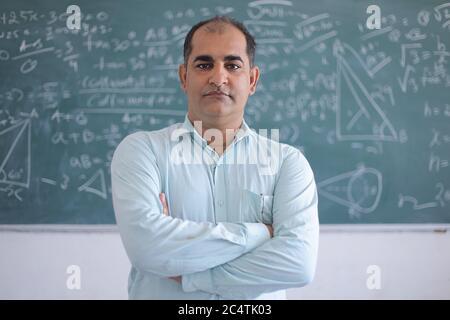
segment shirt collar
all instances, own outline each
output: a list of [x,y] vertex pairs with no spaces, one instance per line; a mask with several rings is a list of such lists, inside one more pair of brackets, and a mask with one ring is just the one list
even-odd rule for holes
[[[192,138],[203,146],[207,146],[207,142],[195,129],[193,125],[188,117],[188,114],[185,114],[185,119],[182,126],[185,130],[182,134],[190,134],[191,138]],[[252,131],[246,122],[244,118],[239,129],[234,138],[234,143],[236,143],[252,133]]]

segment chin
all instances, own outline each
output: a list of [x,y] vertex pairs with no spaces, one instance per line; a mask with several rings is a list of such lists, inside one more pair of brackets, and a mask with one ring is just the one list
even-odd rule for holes
[[226,106],[219,104],[215,104],[213,105],[209,105],[202,108],[203,113],[207,114],[211,116],[223,116],[232,113],[232,107],[230,106]]

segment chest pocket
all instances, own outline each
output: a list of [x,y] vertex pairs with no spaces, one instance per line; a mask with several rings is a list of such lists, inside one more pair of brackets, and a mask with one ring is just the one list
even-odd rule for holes
[[268,224],[272,224],[273,220],[272,210],[273,204],[273,196],[260,194],[244,189],[241,194],[240,210],[241,214],[241,222],[256,222]]

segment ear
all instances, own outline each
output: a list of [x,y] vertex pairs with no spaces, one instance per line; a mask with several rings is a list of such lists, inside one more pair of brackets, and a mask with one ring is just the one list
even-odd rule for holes
[[187,74],[186,66],[183,64],[181,64],[180,63],[178,72],[179,76],[180,84],[183,91],[186,92],[186,72]]
[[250,71],[250,91],[249,95],[253,95],[255,93],[256,89],[260,74],[259,68],[256,66],[254,66]]

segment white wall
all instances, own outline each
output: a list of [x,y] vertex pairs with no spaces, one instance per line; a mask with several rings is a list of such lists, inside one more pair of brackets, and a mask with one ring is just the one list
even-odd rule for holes
[[[426,229],[395,227],[381,230],[376,227],[323,227],[321,233],[319,258],[315,281],[307,287],[288,290],[288,299],[414,299],[423,298],[450,299],[450,234],[447,227],[442,227],[448,232],[435,232],[436,227]],[[114,231],[104,231],[74,232],[69,229],[63,232],[36,232],[0,231],[0,299],[127,299],[126,289],[129,264],[118,234]],[[68,290],[66,284],[68,276],[66,270],[69,265],[78,265],[81,269],[81,290]],[[366,285],[366,281],[369,276],[366,272],[368,265],[378,265],[381,271],[381,288],[377,290],[369,290]]]

